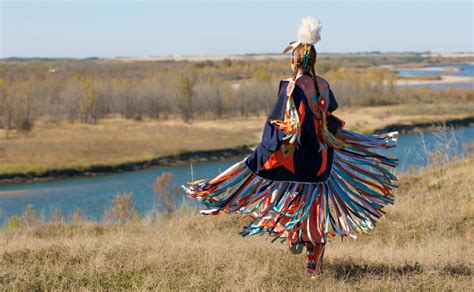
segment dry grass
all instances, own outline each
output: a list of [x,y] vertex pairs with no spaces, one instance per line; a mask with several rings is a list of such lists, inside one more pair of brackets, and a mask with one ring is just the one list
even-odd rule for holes
[[[219,120],[198,120],[191,124],[184,123],[177,119],[165,120],[135,121],[118,118],[110,118],[102,120],[96,125],[62,123],[60,126],[40,121],[30,134],[11,133],[10,139],[4,139],[5,133],[0,128],[0,174],[34,171],[39,172],[51,169],[78,168],[94,165],[112,165],[127,162],[146,160],[165,155],[188,151],[220,149],[258,143],[261,137],[261,133],[266,116],[225,119]],[[342,107],[335,113],[344,120],[348,128],[366,133],[391,124],[429,122],[470,116],[474,110],[474,103],[468,101],[461,103],[454,103],[413,104],[366,107]]]
[[7,139],[0,139],[0,173],[13,173],[25,171],[43,171],[47,169],[75,168],[86,167],[92,165],[112,165],[127,162],[146,160],[162,156],[188,151],[220,149],[243,145],[254,142],[257,138],[247,133],[256,133],[262,126],[262,119],[255,117],[246,119],[241,119],[210,121],[198,121],[191,124],[187,124],[178,120],[156,121],[144,121],[140,122],[116,118],[103,119],[96,125],[64,123],[60,126],[41,122],[29,135],[19,134],[14,135]]
[[447,120],[454,119],[459,119],[471,117],[474,110],[474,102],[466,102],[457,104],[449,103],[437,102],[432,104],[412,104],[414,103],[407,104],[380,106],[343,108],[335,112],[336,115],[346,121],[346,127],[355,131],[368,134],[377,129],[383,128],[386,126],[397,124],[404,124],[409,125],[421,123],[436,123]]
[[468,290],[472,288],[473,244],[473,216],[474,156],[440,167],[433,167],[424,171],[411,173],[402,177],[394,206],[387,208],[387,215],[370,235],[342,243],[338,239],[328,245],[324,275],[314,282],[305,275],[304,256],[291,255],[285,245],[270,242],[266,237],[243,238],[236,234],[242,224],[240,217],[226,215],[215,217],[201,216],[190,210],[182,209],[172,217],[156,215],[137,221],[124,224],[98,224],[93,222],[70,225],[46,225],[39,227],[0,232],[0,290],[67,289],[161,289],[238,290],[249,289],[288,290],[292,289],[345,290],[391,290],[395,289],[438,290]]

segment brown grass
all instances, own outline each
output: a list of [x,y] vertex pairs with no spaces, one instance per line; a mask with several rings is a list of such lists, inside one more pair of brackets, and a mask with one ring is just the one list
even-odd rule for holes
[[[39,172],[51,169],[78,168],[94,165],[112,165],[121,163],[145,160],[186,151],[209,150],[259,143],[266,115],[256,117],[209,120],[202,119],[189,124],[184,123],[178,119],[139,121],[126,120],[121,118],[110,118],[99,121],[97,125],[63,123],[58,125],[39,121],[30,134],[10,133],[10,139],[4,139],[5,133],[0,128],[0,174],[34,171]],[[470,116],[474,110],[474,102],[469,100],[461,103],[440,102],[429,104],[425,103],[366,107],[342,107],[334,113],[347,122],[346,126],[351,129],[366,133],[391,124],[430,122]]]
[[435,167],[419,172],[413,172],[401,177],[395,205],[387,208],[387,215],[370,235],[342,243],[337,239],[328,245],[325,263],[325,274],[316,280],[311,280],[305,275],[304,255],[293,256],[284,245],[270,242],[267,237],[243,238],[236,233],[243,224],[238,216],[225,215],[214,217],[201,216],[183,207],[173,217],[157,215],[123,224],[101,224],[90,222],[69,225],[52,224],[9,231],[0,231],[0,290],[67,289],[144,289],[255,290],[259,289],[276,290],[308,289],[329,290],[452,290],[465,291],[472,288],[474,206],[473,202],[474,170],[474,156],[466,159],[457,160],[448,165]]
[[96,125],[78,124],[71,124],[65,123],[59,126],[47,123],[38,124],[31,134],[18,134],[6,140],[1,137],[0,142],[0,173],[13,173],[25,171],[43,171],[47,169],[76,168],[94,165],[111,165],[126,162],[145,160],[161,156],[188,151],[220,149],[253,143],[257,138],[253,136],[262,126],[261,118],[255,118],[214,121],[198,121],[191,124],[187,124],[178,120],[156,121],[144,121],[140,122],[118,118],[113,118],[102,120]]

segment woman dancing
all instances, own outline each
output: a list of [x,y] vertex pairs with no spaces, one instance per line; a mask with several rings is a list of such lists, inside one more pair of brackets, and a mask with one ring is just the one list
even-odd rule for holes
[[396,178],[389,169],[396,167],[397,159],[388,157],[382,152],[396,145],[396,132],[379,135],[364,135],[344,129],[344,122],[332,114],[338,106],[328,82],[315,74],[316,52],[314,45],[320,40],[320,21],[308,17],[303,19],[295,42],[291,42],[284,52],[291,51],[292,78],[280,81],[278,99],[265,124],[262,140],[253,153],[213,178],[193,182],[184,187],[189,197],[199,199],[207,208],[202,214],[238,213],[252,217],[252,221],[243,228],[241,234],[245,236],[267,233],[271,236],[288,242],[291,252],[298,253],[306,246],[307,270],[312,276],[321,274],[325,247],[328,240],[335,236],[355,238],[359,234],[367,233],[384,213],[383,206],[393,203],[392,192]]

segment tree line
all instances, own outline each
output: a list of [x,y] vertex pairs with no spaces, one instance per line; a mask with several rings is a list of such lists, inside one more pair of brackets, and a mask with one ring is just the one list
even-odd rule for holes
[[[127,119],[163,119],[180,116],[185,123],[197,118],[218,118],[266,114],[271,109],[277,95],[279,80],[287,78],[291,74],[288,61],[268,58],[264,60],[232,60],[193,62],[187,61],[125,62],[113,60],[64,60],[17,62],[11,61],[0,63],[0,127],[7,130],[31,131],[37,119],[45,119],[54,123],[67,121],[93,124],[110,115],[119,115]],[[328,79],[339,103],[343,105],[377,105],[397,102],[396,94],[393,83],[395,76],[390,70],[371,67],[378,62],[370,58],[327,58],[319,60],[316,67],[317,73]]]

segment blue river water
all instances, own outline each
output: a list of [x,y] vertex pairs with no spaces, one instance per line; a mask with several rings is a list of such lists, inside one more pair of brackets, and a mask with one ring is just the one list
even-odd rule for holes
[[[112,198],[118,193],[132,192],[134,208],[142,214],[158,209],[152,188],[156,178],[165,172],[170,172],[173,176],[173,181],[177,186],[192,180],[190,164],[186,166],[156,167],[139,171],[103,176],[55,180],[51,181],[0,186],[0,225],[5,224],[8,218],[13,215],[20,215],[28,204],[32,204],[37,213],[48,219],[54,209],[59,209],[68,217],[76,207],[89,219],[101,220],[105,210],[111,206]],[[474,127],[452,130],[442,133],[430,133],[403,135],[399,137],[397,149],[392,152],[401,160],[396,172],[401,173],[412,167],[417,168],[425,166],[429,160],[429,155],[425,154],[436,149],[449,156],[462,155],[464,145],[474,142]],[[226,169],[239,160],[193,164],[194,179],[210,177]],[[194,204],[183,193],[179,198],[177,204],[186,203]]]
[[[438,65],[429,67],[425,67],[425,71],[423,68],[413,69],[403,69],[398,71],[401,76],[415,76],[426,75],[441,74],[445,74],[445,71],[441,71],[431,70],[429,69],[446,68],[461,68],[457,71],[453,71],[452,75],[457,76],[474,76],[474,63],[464,63],[466,64],[452,65]],[[409,87],[416,88],[428,87],[435,90],[452,88],[463,89],[473,89],[474,85],[472,82],[458,82],[460,83],[438,84],[434,83],[425,85],[409,85]],[[406,85],[401,85],[397,88],[402,88],[406,87]]]
[[410,76],[427,75],[440,74],[444,72],[442,71],[438,71],[428,70],[431,68],[445,68],[458,67],[462,69],[456,72],[452,75],[459,76],[474,76],[474,64],[466,63],[467,64],[454,65],[456,66],[450,65],[439,65],[430,67],[426,67],[425,66],[426,70],[420,69],[405,69],[399,70],[399,74],[403,76]]

